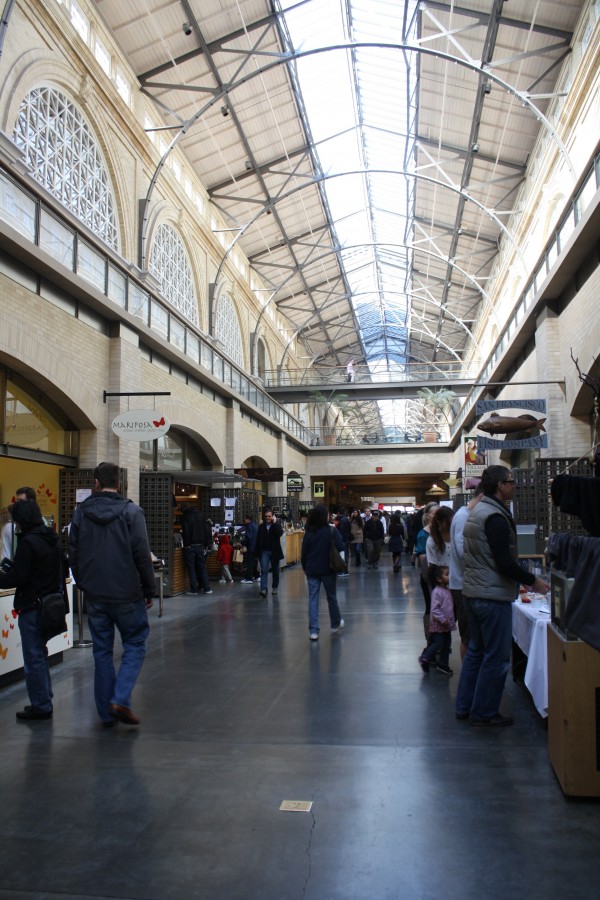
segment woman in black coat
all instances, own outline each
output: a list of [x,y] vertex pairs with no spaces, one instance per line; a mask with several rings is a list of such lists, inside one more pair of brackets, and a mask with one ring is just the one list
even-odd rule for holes
[[344,626],[336,596],[336,574],[330,566],[330,548],[332,540],[338,552],[344,551],[344,544],[337,528],[330,526],[328,507],[324,504],[318,504],[309,513],[301,550],[301,563],[307,579],[309,594],[309,636],[311,641],[317,641],[319,637],[319,597],[321,584],[325,587],[328,605],[332,633],[338,633]]
[[[40,609],[39,598],[64,590],[63,567],[63,555],[59,546],[58,536],[45,525],[38,504],[30,500],[21,500],[12,505],[11,515],[17,531],[17,547],[13,561],[4,564],[0,572],[0,588],[15,588],[14,607],[19,612],[18,619],[24,663],[25,681],[31,704],[15,714],[17,718],[23,720],[50,719],[53,713],[53,695],[46,644],[47,638],[40,626]],[[65,598],[65,613],[68,603]]]

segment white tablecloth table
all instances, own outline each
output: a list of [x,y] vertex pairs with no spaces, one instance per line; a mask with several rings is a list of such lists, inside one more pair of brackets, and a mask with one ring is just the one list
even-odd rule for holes
[[525,671],[524,682],[532,697],[537,710],[542,717],[548,717],[548,667],[547,644],[547,628],[550,621],[550,614],[531,604],[524,604],[518,600],[513,603],[512,616],[512,627],[513,639],[527,657],[527,663]]

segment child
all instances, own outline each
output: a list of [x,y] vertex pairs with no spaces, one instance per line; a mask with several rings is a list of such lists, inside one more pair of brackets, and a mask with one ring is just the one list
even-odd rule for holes
[[[452,596],[448,588],[449,576],[448,566],[431,565],[429,569],[429,582],[432,589],[431,598],[431,608],[429,625],[431,642],[422,653],[418,660],[424,672],[428,672],[430,666],[437,667],[438,671],[450,677],[453,673],[448,664],[451,645],[451,631],[456,628]],[[439,654],[437,664],[435,657]]]
[[233,579],[230,570],[230,566],[232,561],[234,550],[230,542],[229,535],[223,535],[220,540],[220,541],[217,553],[217,558],[222,566],[222,571],[219,583],[232,583]]

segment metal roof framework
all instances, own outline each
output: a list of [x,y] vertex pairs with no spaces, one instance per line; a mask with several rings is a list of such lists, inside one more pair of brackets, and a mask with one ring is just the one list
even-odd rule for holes
[[461,361],[473,351],[473,326],[483,312],[493,315],[488,280],[502,241],[513,239],[507,229],[530,153],[542,127],[559,142],[544,114],[554,96],[556,80],[584,0],[471,0],[467,3],[406,0],[189,0],[98,0],[97,5],[146,91],[158,106],[170,144],[154,174],[146,202],[141,245],[144,255],[154,187],[176,145],[204,183],[232,238],[222,264],[239,244],[262,283],[263,317],[272,304],[285,319],[308,364],[327,370],[344,367],[350,357],[373,370],[398,371],[411,363]]

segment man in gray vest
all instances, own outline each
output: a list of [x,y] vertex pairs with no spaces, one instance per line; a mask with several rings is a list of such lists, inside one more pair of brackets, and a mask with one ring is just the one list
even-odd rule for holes
[[519,582],[529,586],[536,592],[545,594],[551,586],[518,564],[516,527],[508,506],[513,494],[514,480],[509,469],[503,466],[489,466],[482,474],[483,497],[470,513],[463,531],[465,568],[463,596],[468,619],[470,637],[466,655],[463,662],[456,698],[456,718],[469,719],[472,725],[501,726],[514,724],[512,718],[500,714],[499,708],[510,659],[512,636],[512,602],[518,597]]

